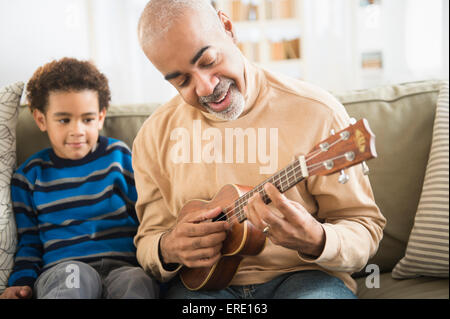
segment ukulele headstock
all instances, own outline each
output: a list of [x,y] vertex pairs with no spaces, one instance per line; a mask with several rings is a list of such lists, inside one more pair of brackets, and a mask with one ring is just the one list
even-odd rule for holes
[[[366,174],[368,170],[367,166],[364,161],[377,157],[375,146],[375,136],[371,130],[366,119],[362,119],[348,127],[334,134],[314,147],[311,151],[305,158],[309,175],[328,175],[363,162],[363,169]],[[340,177],[340,182],[345,183],[348,179],[344,173]]]

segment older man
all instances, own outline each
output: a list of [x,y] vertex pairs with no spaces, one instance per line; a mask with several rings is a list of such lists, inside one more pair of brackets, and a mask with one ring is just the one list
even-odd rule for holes
[[[177,275],[183,265],[192,268],[213,266],[221,257],[221,248],[230,226],[226,221],[202,222],[217,216],[224,207],[179,216],[180,209],[191,199],[211,200],[224,184],[257,185],[292,161],[295,155],[306,154],[319,142],[327,137],[332,129],[337,131],[349,125],[349,118],[342,105],[326,92],[303,82],[263,70],[246,60],[237,47],[233,24],[225,13],[215,11],[207,0],[152,0],[146,5],[139,22],[138,32],[142,49],[150,61],[179,92],[177,96],[156,111],[144,124],[134,141],[133,160],[138,198],[136,209],[140,224],[135,240],[138,259],[144,269],[163,282],[170,281],[167,298],[355,298],[356,284],[350,275],[364,266],[377,249],[386,222],[375,203],[368,178],[363,175],[360,167],[348,169],[350,181],[344,185],[338,184],[336,176],[310,178],[282,194],[270,183],[264,187],[273,203],[266,205],[259,196],[252,197],[245,208],[248,219],[256,228],[269,230],[267,244],[259,255],[244,258],[230,285],[226,289],[207,291],[191,291],[183,286]],[[247,143],[237,143],[239,132],[245,132]]]

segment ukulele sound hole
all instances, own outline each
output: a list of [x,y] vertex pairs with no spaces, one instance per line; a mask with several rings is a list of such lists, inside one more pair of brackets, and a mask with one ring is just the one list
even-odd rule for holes
[[226,221],[227,219],[227,218],[223,211],[220,214],[211,220],[214,222],[217,221]]

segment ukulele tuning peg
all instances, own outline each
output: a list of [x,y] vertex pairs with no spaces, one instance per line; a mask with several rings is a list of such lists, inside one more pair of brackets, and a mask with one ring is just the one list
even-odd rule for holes
[[330,130],[330,135],[335,135],[335,130],[333,129]]
[[357,122],[355,118],[351,117],[350,120],[350,124],[353,125]]
[[339,175],[338,181],[339,183],[344,184],[348,182],[349,180],[349,175],[348,175],[343,171],[345,170],[341,170],[340,177]]
[[361,164],[363,172],[364,175],[368,175],[370,170],[368,166],[364,160]]

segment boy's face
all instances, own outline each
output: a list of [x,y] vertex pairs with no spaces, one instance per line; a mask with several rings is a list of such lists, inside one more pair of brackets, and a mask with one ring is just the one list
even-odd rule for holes
[[50,91],[49,96],[48,103],[45,114],[35,109],[32,114],[41,131],[46,131],[53,149],[56,155],[61,158],[75,160],[84,158],[95,147],[98,140],[99,132],[102,129],[106,113],[106,109],[99,110],[98,92],[91,90],[84,90],[80,91]]

